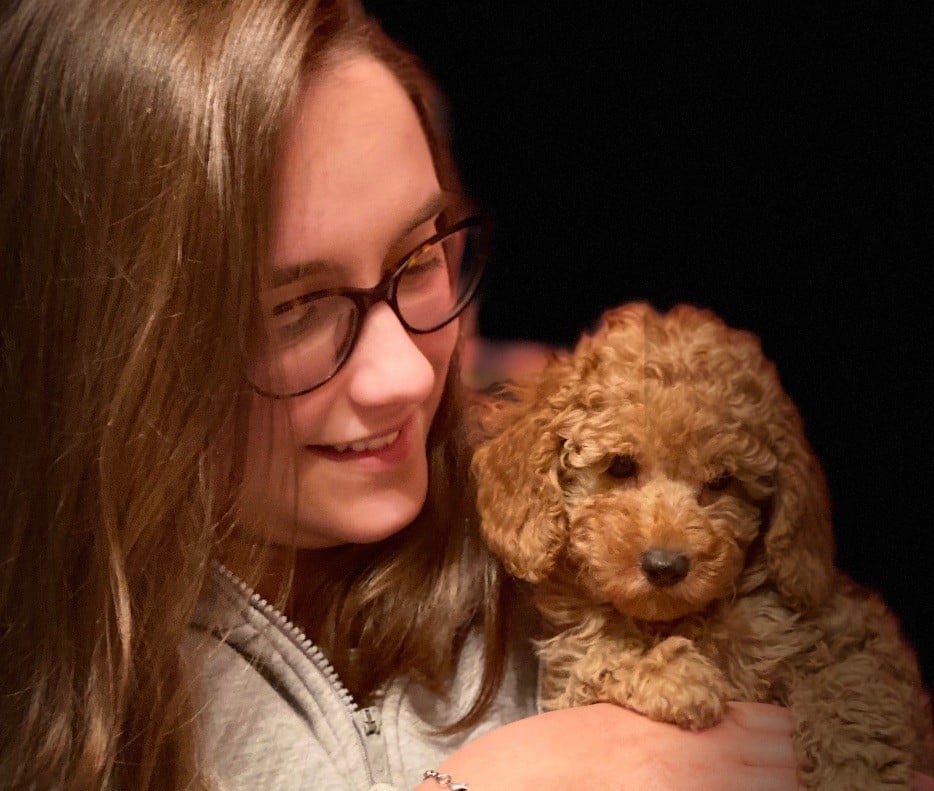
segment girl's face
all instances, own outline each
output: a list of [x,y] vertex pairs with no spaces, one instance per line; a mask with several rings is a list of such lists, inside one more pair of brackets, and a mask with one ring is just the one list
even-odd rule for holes
[[[276,543],[311,548],[380,541],[409,524],[423,506],[428,482],[426,447],[428,432],[439,403],[458,333],[457,320],[430,335],[409,335],[385,301],[374,305],[365,316],[356,347],[342,368],[329,382],[307,394],[280,401],[254,395],[249,422],[244,507],[246,526]],[[434,234],[443,196],[428,145],[412,103],[393,75],[374,58],[360,54],[340,59],[306,87],[284,138],[273,195],[271,254],[274,279],[299,294],[337,287],[372,287],[407,252]]]

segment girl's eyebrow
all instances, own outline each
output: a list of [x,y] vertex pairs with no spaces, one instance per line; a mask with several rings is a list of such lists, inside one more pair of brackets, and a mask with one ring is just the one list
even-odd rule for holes
[[[318,275],[338,272],[343,268],[336,263],[323,259],[316,259],[279,267],[272,267],[270,274],[270,288],[277,288],[282,287],[313,274]],[[396,239],[402,239],[423,224],[433,219],[447,208],[451,199],[449,194],[442,191],[431,195],[397,233]]]
[[333,263],[326,260],[311,260],[295,264],[279,267],[273,267],[269,275],[269,289],[278,289],[300,280],[310,275],[320,275],[339,271],[340,267]]
[[433,219],[438,215],[443,212],[450,202],[450,195],[442,191],[434,194],[425,202],[413,216],[409,223],[398,233],[398,238],[403,238],[423,224]]

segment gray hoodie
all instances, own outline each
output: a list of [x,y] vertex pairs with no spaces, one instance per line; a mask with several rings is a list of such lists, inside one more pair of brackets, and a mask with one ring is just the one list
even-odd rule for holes
[[[200,714],[205,733],[204,756],[221,791],[246,790],[384,791],[409,789],[421,782],[423,770],[436,767],[447,755],[485,732],[535,712],[535,663],[529,650],[518,648],[510,652],[505,681],[484,720],[466,732],[440,737],[431,731],[467,711],[477,692],[482,670],[482,643],[476,634],[466,641],[447,703],[405,677],[390,684],[376,705],[360,709],[320,650],[291,622],[226,569],[216,566],[211,572],[185,645],[204,664]],[[455,778],[456,782],[469,783],[469,778]]]

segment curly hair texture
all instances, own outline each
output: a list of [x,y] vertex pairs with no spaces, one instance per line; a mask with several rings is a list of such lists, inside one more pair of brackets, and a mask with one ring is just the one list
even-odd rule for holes
[[[443,186],[457,187],[447,152],[439,99],[416,60],[395,46],[352,0],[220,0],[13,0],[0,9],[0,170],[5,176],[0,198],[0,336],[2,344],[0,603],[0,775],[5,787],[19,789],[193,788],[208,785],[198,771],[195,669],[178,651],[212,555],[236,521],[245,406],[244,355],[267,244],[269,197],[279,140],[303,81],[343,51],[367,52],[384,62],[406,88],[422,120]],[[362,551],[350,566],[321,564],[322,624],[348,624],[369,640],[350,688],[363,698],[385,680],[417,663],[432,688],[442,690],[467,624],[483,623],[489,646],[484,691],[468,719],[481,713],[499,682],[502,663],[500,571],[476,534],[454,378],[450,379],[430,437],[431,478],[428,501],[406,544]],[[346,666],[347,644],[337,629],[323,629],[323,642],[338,667]]]
[[539,376],[521,381],[483,409],[483,441],[473,459],[483,534],[512,574],[532,584],[534,599],[551,631],[540,643],[544,704],[551,709],[608,699],[686,728],[704,728],[720,720],[729,699],[790,705],[795,722],[795,744],[803,779],[814,789],[907,788],[910,766],[923,770],[934,762],[931,712],[914,654],[901,638],[897,622],[876,595],[860,589],[834,568],[830,499],[821,466],[805,437],[803,422],[754,334],[729,328],[711,312],[681,304],[663,316],[644,303],[632,303],[607,312],[595,334],[583,337],[572,354],[558,354]]

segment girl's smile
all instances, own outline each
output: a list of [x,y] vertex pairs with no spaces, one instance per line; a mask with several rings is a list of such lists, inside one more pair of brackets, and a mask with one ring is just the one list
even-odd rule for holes
[[412,450],[412,439],[413,429],[411,420],[394,430],[346,443],[336,443],[332,445],[312,445],[308,447],[311,452],[318,454],[324,458],[339,464],[355,464],[366,465],[366,469],[380,470],[397,464],[404,460]]

